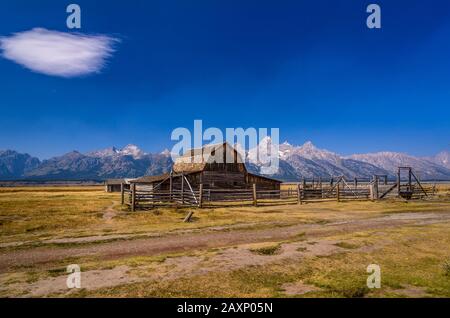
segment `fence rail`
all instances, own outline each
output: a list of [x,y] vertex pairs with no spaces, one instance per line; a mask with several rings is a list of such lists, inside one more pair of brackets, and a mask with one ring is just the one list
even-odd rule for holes
[[[391,192],[396,186],[395,184],[374,186],[375,185],[363,185],[356,187],[347,185],[337,184],[333,186],[326,186],[319,188],[303,188],[298,184],[294,189],[270,190],[257,189],[256,184],[250,189],[203,189],[202,185],[197,189],[184,188],[183,190],[178,189],[164,190],[152,189],[148,187],[141,187],[137,188],[136,184],[132,184],[130,189],[126,189],[122,186],[122,204],[130,206],[132,211],[139,209],[151,208],[160,206],[205,207],[246,205],[258,206],[288,204],[299,204],[311,202],[339,201],[356,200],[372,200],[381,199],[388,196],[386,191]],[[413,195],[420,195],[419,189],[412,189]],[[434,192],[434,187],[426,187],[426,191]]]

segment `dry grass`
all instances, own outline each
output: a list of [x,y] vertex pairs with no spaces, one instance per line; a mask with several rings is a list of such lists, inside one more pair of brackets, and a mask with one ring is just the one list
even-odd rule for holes
[[[318,223],[347,218],[362,218],[371,217],[385,213],[393,213],[421,211],[448,211],[450,204],[443,202],[430,204],[424,201],[409,202],[395,201],[370,202],[366,201],[346,202],[328,202],[311,204],[257,207],[244,207],[204,209],[196,211],[194,222],[186,223],[181,222],[189,209],[164,208],[132,213],[120,206],[120,194],[105,193],[102,187],[26,187],[22,188],[0,188],[0,243],[17,242],[38,242],[43,240],[67,237],[83,237],[87,236],[127,234],[134,235],[145,233],[163,234],[174,230],[195,230],[211,227],[221,227],[240,224],[255,227],[274,226],[275,222],[279,226],[297,223]],[[103,219],[103,215],[108,207],[113,207],[118,215],[108,222]]]
[[[329,236],[325,238],[341,249],[341,253],[319,257],[306,257],[300,261],[287,259],[273,264],[247,267],[226,272],[208,272],[191,277],[177,278],[173,280],[146,281],[90,291],[81,291],[71,296],[133,297],[286,297],[282,285],[300,282],[316,287],[314,291],[297,297],[399,297],[407,295],[408,285],[423,291],[425,296],[450,297],[450,224],[443,223],[434,225],[408,226],[376,232],[370,231]],[[157,209],[152,211],[131,213],[119,206],[120,194],[106,194],[101,187],[54,187],[0,188],[0,243],[23,242],[41,243],[47,239],[97,236],[130,235],[129,239],[142,234],[153,234],[164,235],[173,231],[191,231],[198,232],[214,230],[231,231],[237,226],[245,229],[272,228],[301,223],[321,225],[334,221],[363,219],[397,213],[425,212],[450,213],[450,200],[445,193],[450,189],[441,185],[439,201],[380,201],[334,202],[266,207],[240,207],[197,210],[195,222],[183,223],[183,218],[189,209]],[[213,250],[163,255],[130,257],[106,261],[92,257],[75,260],[83,265],[83,270],[110,268],[125,265],[144,274],[150,269],[155,270],[169,258],[193,256],[207,259],[224,251]],[[4,274],[1,281],[8,284],[36,282],[41,279],[65,275],[64,269],[69,260],[47,264],[44,269],[31,267]],[[367,264],[379,264],[382,269],[382,290],[370,290],[365,287]],[[253,256],[268,259],[277,256],[282,245],[292,243],[284,241],[252,246]],[[299,233],[296,242],[304,242],[303,246],[296,248],[299,253],[306,252],[316,246],[304,233]],[[118,214],[111,220],[104,220],[103,213],[112,206]],[[9,296],[12,291],[3,291],[0,295]],[[12,247],[5,247],[0,250],[9,251]]]
[[443,271],[445,276],[450,276],[450,259],[446,259],[448,260],[445,260],[442,266]]
[[32,240],[38,238],[51,237],[65,234],[68,230],[72,232],[94,229],[101,223],[101,212],[108,206],[112,204],[114,197],[103,192],[98,188],[64,188],[56,187],[54,188],[14,188],[10,189],[0,188],[0,209],[1,241],[3,243],[12,240]]
[[[169,281],[165,280],[134,283],[92,291],[81,291],[75,296],[84,297],[250,297],[343,297],[349,298],[358,297],[409,297],[412,289],[420,292],[413,297],[450,297],[450,279],[441,271],[442,261],[449,256],[450,236],[450,228],[448,224],[442,224],[423,227],[406,227],[381,233],[371,232],[361,232],[351,238],[352,244],[367,245],[379,248],[371,250],[346,250],[326,257],[308,257],[300,261],[288,259],[277,263],[261,266],[252,266],[227,272],[210,272],[200,275],[179,278]],[[367,276],[366,269],[369,264],[379,264],[382,272],[382,289],[369,289],[366,284]],[[284,292],[283,285],[299,283],[314,287],[312,291],[305,294],[288,295]],[[348,238],[344,235],[333,237],[343,241]],[[264,256],[271,257],[271,253]]]

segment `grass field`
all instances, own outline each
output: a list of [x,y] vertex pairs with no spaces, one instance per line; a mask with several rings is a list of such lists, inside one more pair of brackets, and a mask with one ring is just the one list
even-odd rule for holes
[[[0,188],[0,297],[42,297],[47,296],[70,297],[450,297],[450,186],[440,184],[438,197],[422,201],[332,202],[264,207],[238,207],[195,210],[193,222],[183,224],[183,219],[190,209],[162,208],[144,212],[131,212],[120,205],[120,194],[106,194],[101,187],[42,187]],[[79,264],[82,271],[82,289],[68,290],[66,267],[71,264]],[[369,289],[366,284],[368,274],[365,270],[369,264],[379,264],[382,274],[382,285],[380,289]]]

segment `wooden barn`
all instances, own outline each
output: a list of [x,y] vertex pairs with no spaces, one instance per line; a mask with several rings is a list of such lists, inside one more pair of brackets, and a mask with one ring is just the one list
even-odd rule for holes
[[201,183],[204,189],[251,189],[254,183],[259,190],[280,190],[281,181],[258,175],[248,172],[244,162],[236,149],[227,143],[222,144],[208,145],[202,148],[196,149],[192,149],[176,160],[171,173],[158,176],[149,176],[136,179],[130,182],[140,187],[151,189],[168,190],[180,190],[185,187],[192,190],[198,190]]
[[105,187],[105,192],[111,193],[114,192],[121,192],[122,183],[124,185],[124,189],[130,189],[130,183],[131,179],[109,179],[104,182]]

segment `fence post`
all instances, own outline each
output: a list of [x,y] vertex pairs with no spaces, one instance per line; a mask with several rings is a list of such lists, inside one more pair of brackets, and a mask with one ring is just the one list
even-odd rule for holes
[[172,202],[173,198],[173,171],[172,169],[170,173],[169,190],[170,190],[169,201]]
[[253,205],[256,206],[257,206],[257,194],[256,189],[256,185],[254,182],[253,187]]
[[300,204],[302,204],[302,196],[301,198],[302,194],[300,188],[300,184],[298,184],[297,187],[297,194],[298,204],[302,205]]
[[132,187],[132,211],[133,213],[136,209],[136,185],[137,184],[133,183],[131,189]]
[[185,218],[183,222],[186,223],[190,222],[191,219],[194,213],[193,211],[190,211],[186,217]]
[[337,202],[340,202],[340,183],[338,183],[336,188],[337,194]]
[[374,199],[377,200],[379,199],[379,192],[378,190],[379,178],[380,177],[376,176],[374,186],[373,192],[374,194]]
[[198,203],[199,208],[202,208],[203,202],[203,183],[200,183],[199,190],[199,205]]
[[121,183],[121,205],[124,205],[124,183]]
[[408,187],[409,187],[408,191],[412,191],[412,168],[409,168],[408,171],[409,171],[408,182]]
[[184,204],[184,173],[182,173],[181,176],[181,200],[183,206]]

